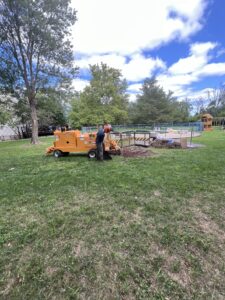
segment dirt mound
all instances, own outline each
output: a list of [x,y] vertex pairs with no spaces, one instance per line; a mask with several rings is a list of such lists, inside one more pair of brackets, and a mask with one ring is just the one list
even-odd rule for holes
[[183,139],[182,139],[179,141],[171,139],[155,139],[151,144],[152,147],[159,148],[187,148],[187,140]]
[[126,147],[121,150],[121,155],[125,157],[146,157],[154,155],[152,154],[154,153],[149,150],[142,147],[134,146],[130,146],[132,147]]

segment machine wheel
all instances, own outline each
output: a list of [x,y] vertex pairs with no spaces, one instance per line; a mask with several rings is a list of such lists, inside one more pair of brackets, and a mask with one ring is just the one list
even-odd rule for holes
[[88,152],[88,156],[91,160],[92,159],[96,158],[97,155],[95,150],[91,150]]
[[53,154],[55,158],[58,158],[62,156],[62,152],[59,150],[55,150]]

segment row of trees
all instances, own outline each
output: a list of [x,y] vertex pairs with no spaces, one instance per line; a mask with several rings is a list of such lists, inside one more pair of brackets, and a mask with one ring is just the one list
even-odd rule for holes
[[79,94],[72,100],[72,111],[70,115],[70,121],[74,127],[79,127],[83,125],[91,125],[101,123],[106,120],[114,124],[129,123],[142,123],[176,121],[187,121],[190,115],[190,111],[191,107],[187,101],[178,102],[171,92],[166,93],[163,88],[159,86],[155,78],[147,78],[144,82],[136,101],[133,103],[128,101],[129,97],[127,93],[127,84],[120,71],[103,64],[90,66],[91,80],[89,85]]
[[[127,92],[127,83],[120,71],[103,64],[90,66],[91,81],[81,94],[70,90],[71,83],[77,71],[74,65],[74,59],[72,46],[70,42],[71,33],[70,28],[76,21],[76,11],[70,7],[71,0],[0,0],[0,123],[30,124],[32,128],[32,143],[38,143],[38,120],[41,125],[62,125],[69,121],[73,127],[79,127],[83,125],[91,125],[107,121],[113,123],[140,123],[178,121],[189,121],[192,107],[189,101],[177,101],[172,92],[165,92],[163,88],[159,86],[155,78],[146,78],[135,102],[130,104]],[[201,105],[194,119],[198,119],[198,113],[205,112],[211,113],[215,116],[225,114],[225,91],[223,89],[214,93],[210,99],[208,107]]]
[[[135,102],[129,102],[129,97],[127,93],[127,84],[120,71],[110,67],[102,63],[103,64],[90,66],[91,79],[89,85],[85,88],[83,92],[79,93],[69,89],[58,89],[50,87],[40,89],[36,95],[37,107],[37,115],[40,126],[57,125],[64,125],[69,122],[74,128],[78,128],[84,125],[94,125],[107,121],[114,124],[129,123],[144,123],[178,121],[189,121],[199,119],[199,113],[210,112],[215,116],[223,113],[225,105],[225,93],[222,89],[214,93],[208,106],[205,108],[203,99],[197,99],[194,104],[197,109],[195,116],[191,116],[192,106],[188,100],[181,101],[177,101],[172,92],[165,92],[163,88],[159,86],[155,78],[146,78],[139,93]],[[31,115],[29,105],[24,92],[21,92],[16,94],[17,102],[10,96],[4,96],[4,110],[0,103],[0,123],[28,124],[30,126]]]
[[90,70],[91,76],[90,85],[85,88],[84,91],[76,95],[72,102],[72,111],[70,115],[70,121],[74,127],[79,127],[83,125],[91,125],[101,123],[105,120],[114,124],[129,123],[139,123],[146,124],[156,122],[160,123],[173,121],[178,122],[196,121],[200,119],[202,114],[209,113],[216,117],[225,117],[225,85],[219,88],[209,92],[206,98],[200,98],[192,100],[186,99],[179,101],[174,95],[172,91],[166,92],[157,82],[156,78],[146,78],[143,83],[139,93],[137,94],[135,102],[128,102],[127,84],[120,71],[103,64],[90,66]]
[[[48,88],[43,88],[39,90],[36,96],[37,106],[36,105],[39,127],[46,127],[52,125],[64,125],[68,121],[68,117],[69,103],[73,93],[72,91],[58,91],[55,89],[50,87]],[[13,127],[17,127],[19,125],[23,125],[31,129],[31,113],[30,109],[29,104],[26,97],[23,92],[14,91],[12,94],[8,93],[4,93],[0,94],[0,124],[7,124]]]

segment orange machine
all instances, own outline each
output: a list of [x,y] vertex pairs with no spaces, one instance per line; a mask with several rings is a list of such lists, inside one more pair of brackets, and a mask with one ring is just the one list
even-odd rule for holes
[[[54,142],[54,146],[47,148],[46,153],[47,154],[53,153],[54,157],[66,156],[70,153],[87,153],[89,158],[96,158],[96,142],[95,144],[96,137],[96,133],[82,133],[78,130],[64,131],[60,131],[58,130],[53,133],[56,137],[56,141]],[[120,154],[120,148],[114,140],[108,139],[104,140],[105,150],[111,154]]]

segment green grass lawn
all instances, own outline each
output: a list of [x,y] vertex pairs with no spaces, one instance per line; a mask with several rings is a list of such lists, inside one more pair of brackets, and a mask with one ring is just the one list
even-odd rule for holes
[[225,175],[225,132],[221,131],[208,132],[194,141],[204,144],[202,148],[190,150],[153,150],[156,155],[145,158],[132,158],[114,157],[112,161],[97,162],[88,160],[85,156],[71,156],[58,159],[44,156],[46,146],[52,145],[52,138],[43,138],[39,146],[31,146],[28,141],[4,142],[0,144],[0,299],[165,299],[225,299]]

